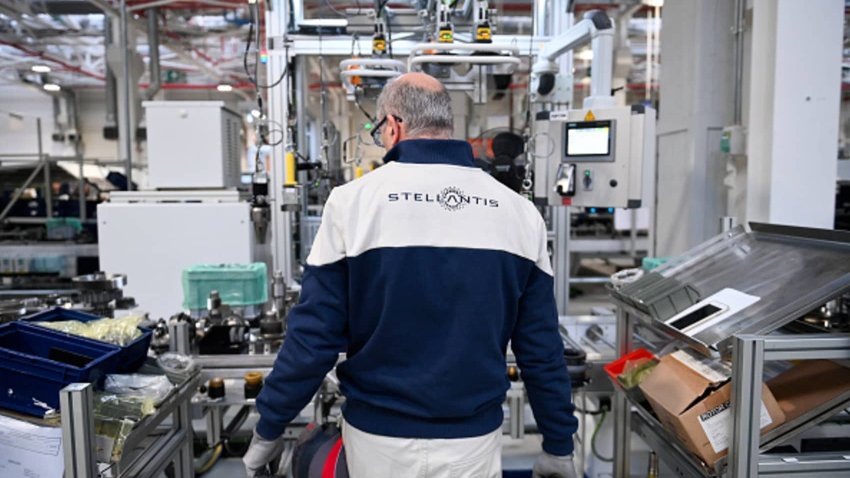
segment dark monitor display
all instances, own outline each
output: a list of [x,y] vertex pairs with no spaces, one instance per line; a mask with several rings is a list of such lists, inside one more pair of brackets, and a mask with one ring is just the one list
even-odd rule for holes
[[673,327],[679,330],[682,330],[711,316],[722,310],[721,308],[711,304],[707,304],[678,319],[670,324]]

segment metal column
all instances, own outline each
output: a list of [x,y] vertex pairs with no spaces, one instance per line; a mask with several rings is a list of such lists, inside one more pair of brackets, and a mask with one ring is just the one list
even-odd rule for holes
[[[614,477],[619,478],[628,478],[630,474],[631,407],[630,402],[624,393],[615,386],[612,404],[612,411],[614,422]],[[630,352],[632,348],[633,325],[627,312],[618,306],[617,311],[617,346],[618,356],[622,356]]]
[[[271,183],[269,189],[272,204],[271,239],[273,262],[273,270],[282,272],[286,284],[292,284],[295,267],[292,238],[292,227],[293,213],[281,211],[281,207],[285,177],[285,158],[287,146],[293,142],[289,128],[284,127],[283,147],[274,147],[271,154],[270,175]],[[286,71],[287,76],[278,87],[267,90],[268,117],[282,125],[288,125],[289,110],[288,99],[291,80],[291,71]],[[265,13],[267,38],[285,36],[290,9],[289,2],[272,1],[273,8]],[[285,48],[269,50],[270,60],[267,66],[267,76],[270,83],[276,80],[288,67],[289,59]]]
[[[175,478],[191,478],[195,476],[194,471],[194,466],[193,445],[191,439],[186,439],[180,446],[180,450],[174,462],[174,473]],[[191,435],[191,419],[189,405],[189,401],[185,401],[178,406],[173,417],[172,428],[176,431],[185,431]]]
[[44,196],[46,211],[46,216],[48,219],[53,217],[52,187],[51,182],[50,163],[43,151],[42,127],[41,118],[37,116],[36,120],[37,132],[37,141],[38,155],[43,167],[42,171],[44,180]]
[[98,476],[95,458],[95,443],[94,422],[91,414],[93,410],[93,386],[88,383],[75,383],[67,386],[60,391],[60,398],[62,437],[64,450],[65,474],[77,478],[94,478]]
[[191,347],[192,349],[189,325],[187,322],[180,322],[176,323],[168,324],[169,336],[169,350],[186,355],[191,355]]
[[570,223],[571,207],[551,207],[552,221],[552,226],[554,234],[553,245],[553,264],[556,302],[559,315],[567,315],[567,311],[569,303],[570,283],[570,278],[571,274],[569,241],[570,233]]
[[758,474],[761,405],[762,399],[762,380],[764,361],[764,341],[752,338],[735,337],[733,346],[732,395],[731,408],[734,419],[729,449],[730,465],[729,478],[749,478]]
[[81,222],[85,222],[87,218],[86,201],[85,187],[86,183],[84,175],[84,165],[85,161],[82,155],[78,155],[79,162],[78,175],[79,173],[78,184],[78,197],[79,217]]
[[224,428],[223,417],[225,409],[224,407],[209,407],[206,411],[206,416],[205,418],[207,430],[207,442],[208,446],[213,447],[217,445],[221,440],[221,433]]
[[124,161],[126,161],[126,168],[127,190],[132,190],[132,140],[133,136],[131,116],[131,86],[130,75],[129,30],[128,24],[129,18],[129,13],[127,10],[127,0],[121,0],[120,11],[120,46],[123,58],[122,69],[121,87],[123,96],[122,104],[119,109],[120,114],[119,125],[119,138],[121,145],[121,152],[124,156]]

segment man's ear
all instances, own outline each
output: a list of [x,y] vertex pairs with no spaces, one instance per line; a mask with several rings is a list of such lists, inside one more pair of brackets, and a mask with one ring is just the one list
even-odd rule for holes
[[403,135],[402,124],[396,120],[392,116],[389,120],[389,130],[391,141],[394,145],[402,141]]

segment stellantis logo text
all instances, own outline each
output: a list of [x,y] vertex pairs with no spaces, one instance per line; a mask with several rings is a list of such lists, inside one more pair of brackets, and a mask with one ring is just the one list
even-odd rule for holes
[[415,202],[436,203],[448,211],[457,211],[462,209],[468,205],[474,206],[491,207],[500,207],[497,200],[466,194],[457,187],[450,186],[445,188],[439,194],[412,192],[389,193],[388,198],[389,202],[405,201]]

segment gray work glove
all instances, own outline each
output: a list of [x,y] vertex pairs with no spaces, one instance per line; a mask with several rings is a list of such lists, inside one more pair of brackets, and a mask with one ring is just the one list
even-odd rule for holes
[[578,478],[572,455],[564,456],[556,456],[543,452],[538,457],[534,465],[533,470],[532,478]]
[[280,456],[283,450],[284,442],[283,435],[275,440],[267,440],[262,437],[255,431],[254,431],[252,440],[248,449],[243,458],[243,462],[246,472],[248,478],[254,478],[257,474],[266,470],[266,468],[272,461]]

